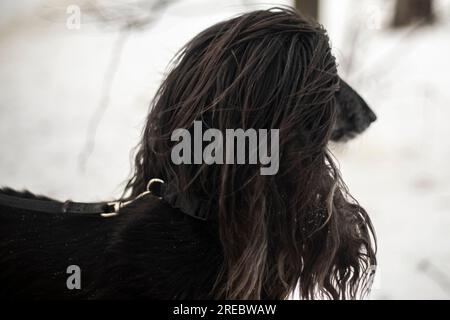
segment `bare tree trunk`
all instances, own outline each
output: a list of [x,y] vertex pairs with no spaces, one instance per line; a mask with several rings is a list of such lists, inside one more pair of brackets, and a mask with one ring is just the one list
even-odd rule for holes
[[295,0],[295,5],[298,10],[303,14],[307,16],[311,17],[317,21],[318,21],[319,17],[319,0]]
[[396,0],[395,11],[392,23],[392,27],[399,27],[408,25],[412,23],[421,21],[424,23],[429,24],[434,22],[435,18],[433,10],[433,0]]

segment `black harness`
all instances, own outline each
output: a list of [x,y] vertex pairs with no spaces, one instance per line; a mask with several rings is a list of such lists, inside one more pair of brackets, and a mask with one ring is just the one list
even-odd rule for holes
[[56,214],[93,214],[105,216],[117,215],[120,209],[147,195],[152,195],[166,202],[171,206],[194,218],[201,220],[207,220],[209,211],[205,201],[178,191],[173,184],[166,184],[162,179],[150,179],[146,191],[129,201],[95,202],[91,203],[77,202],[69,201],[61,202],[49,200],[31,199],[8,195],[0,193],[0,204],[8,207],[38,212]]

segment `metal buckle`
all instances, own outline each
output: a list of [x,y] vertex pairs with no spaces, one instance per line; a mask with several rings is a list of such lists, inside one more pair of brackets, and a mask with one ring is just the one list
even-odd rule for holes
[[119,211],[123,206],[126,203],[124,203],[120,201],[114,201],[110,202],[107,202],[107,205],[113,207],[114,211],[113,212],[103,213],[100,215],[103,217],[111,217],[117,215]]

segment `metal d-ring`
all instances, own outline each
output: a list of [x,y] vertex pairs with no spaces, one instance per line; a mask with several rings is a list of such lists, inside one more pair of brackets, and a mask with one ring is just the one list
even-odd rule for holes
[[154,194],[154,190],[152,190],[152,185],[158,184],[158,183],[162,185],[165,182],[161,179],[157,178],[154,178],[150,179],[147,185],[146,191],[148,192],[145,192],[156,196],[160,199],[162,199],[162,196],[160,195],[156,195]]

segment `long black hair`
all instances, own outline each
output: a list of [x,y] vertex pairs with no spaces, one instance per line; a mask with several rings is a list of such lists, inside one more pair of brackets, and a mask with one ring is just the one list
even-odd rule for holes
[[[368,214],[350,195],[327,147],[336,118],[336,106],[335,95],[340,85],[335,60],[332,54],[326,32],[320,25],[306,19],[293,9],[275,8],[250,12],[212,26],[193,38],[177,55],[168,74],[153,100],[141,141],[137,150],[134,175],[127,185],[127,196],[133,197],[143,192],[150,178],[160,178],[175,185],[179,191],[195,197],[210,200],[212,220],[201,223],[216,225],[223,252],[223,264],[211,294],[215,297],[235,299],[287,298],[298,286],[301,298],[356,298],[370,287],[370,272],[376,264],[374,231]],[[259,165],[226,164],[200,165],[175,165],[171,160],[171,150],[174,144],[170,138],[173,131],[179,128],[191,130],[195,120],[201,121],[205,127],[218,129],[224,132],[228,128],[279,129],[279,172],[275,175],[260,175]]]

